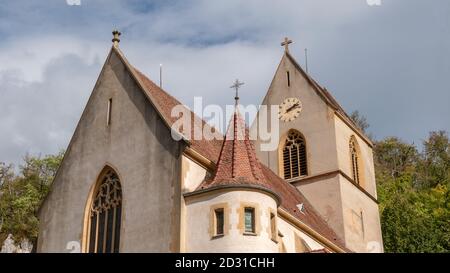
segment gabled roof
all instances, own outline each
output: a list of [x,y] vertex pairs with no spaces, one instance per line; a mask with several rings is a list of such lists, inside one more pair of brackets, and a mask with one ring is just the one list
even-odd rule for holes
[[[150,80],[136,68],[132,67],[136,77],[143,83],[143,91],[151,95],[151,97],[154,101],[154,103],[158,104],[160,110],[163,117],[165,117],[170,126],[177,120],[177,117],[172,117],[171,112],[174,107],[179,105],[185,107],[184,105],[175,98],[160,88],[160,87]],[[194,135],[195,126],[205,129],[209,132],[215,132],[215,136],[211,141],[200,140],[196,140],[193,138],[189,138],[190,147],[205,157],[214,162],[217,161],[223,137],[220,132],[211,127],[210,125],[187,108],[186,109],[191,115],[191,119],[195,125],[191,127],[191,136]]]
[[296,68],[305,78],[318,94],[328,105],[336,111],[347,124],[370,146],[373,147],[373,143],[358,127],[333,96],[331,94],[327,89],[319,85],[310,75],[305,72],[289,52],[285,52],[286,57],[293,63]]
[[[216,175],[213,180],[203,182],[197,192],[210,188],[215,185],[222,185],[226,182],[255,186],[273,193],[279,200],[281,207],[298,220],[345,251],[350,251],[345,246],[343,242],[328,225],[298,189],[274,173],[267,167],[259,163],[255,155],[253,144],[248,138],[248,129],[237,111],[233,116],[233,120],[228,129],[224,141],[220,132],[216,131],[202,119],[186,108],[189,112],[194,123],[191,129],[191,136],[195,129],[202,129],[206,128],[217,135],[216,139],[212,140],[200,139],[202,140],[187,139],[190,148],[217,165]],[[117,48],[112,48],[119,53],[122,59],[149,99],[168,126],[172,126],[178,117],[172,117],[171,112],[173,107],[181,104],[177,99],[170,95],[149,79],[142,73],[128,63],[124,56]],[[243,130],[246,134],[246,139],[238,141],[232,141],[230,136]],[[300,211],[296,206],[303,203],[304,211]],[[232,125],[234,130],[229,130]]]

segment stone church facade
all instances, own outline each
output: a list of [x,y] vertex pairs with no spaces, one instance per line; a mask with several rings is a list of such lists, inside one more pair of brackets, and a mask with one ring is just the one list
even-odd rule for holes
[[[280,104],[280,138],[278,150],[270,152],[262,151],[262,141],[249,140],[249,131],[237,107],[224,138],[193,113],[188,112],[194,122],[191,130],[206,128],[218,137],[212,140],[189,139],[180,134],[182,140],[174,140],[171,128],[178,118],[171,116],[172,109],[181,103],[154,83],[129,63],[118,45],[120,33],[114,32],[114,42],[68,147],[49,194],[38,211],[40,224],[37,252],[68,252],[69,242],[79,243],[81,252],[354,252],[383,251],[380,222],[376,194],[371,142],[352,122],[326,89],[319,86],[297,63],[286,49],[262,105]],[[258,124],[258,118],[249,130]]]

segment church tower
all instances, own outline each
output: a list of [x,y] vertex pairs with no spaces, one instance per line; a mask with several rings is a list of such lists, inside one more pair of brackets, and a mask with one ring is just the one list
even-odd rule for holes
[[[279,137],[278,149],[266,151],[260,148],[265,142],[258,137],[255,143],[257,155],[260,161],[281,177],[299,189],[340,237],[345,241],[346,247],[355,252],[379,252],[383,251],[372,150],[373,144],[355,125],[342,108],[326,89],[322,87],[304,71],[289,52],[288,45],[293,42],[286,38],[282,45],[286,48],[267,93],[261,105],[271,107],[278,107]],[[258,113],[257,118],[251,127],[252,131],[256,130],[262,114]],[[277,131],[276,124],[270,124],[270,110],[267,127]]]

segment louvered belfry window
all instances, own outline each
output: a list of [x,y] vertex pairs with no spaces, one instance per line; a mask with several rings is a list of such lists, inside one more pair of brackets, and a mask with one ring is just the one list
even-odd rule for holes
[[292,130],[288,133],[283,150],[283,170],[285,179],[289,179],[293,178],[307,175],[307,161],[306,148],[305,141],[302,135],[298,131]]
[[353,179],[355,183],[359,185],[360,183],[359,164],[359,160],[357,146],[356,139],[353,137],[351,137],[349,144],[350,153],[351,157],[351,163]]
[[121,184],[117,175],[112,169],[108,169],[100,179],[91,207],[90,213],[89,236],[89,252],[94,253],[115,253],[119,252],[120,233],[121,221],[122,195]]

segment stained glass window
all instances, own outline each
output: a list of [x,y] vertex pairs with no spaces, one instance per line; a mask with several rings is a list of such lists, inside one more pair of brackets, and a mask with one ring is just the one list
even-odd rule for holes
[[122,200],[122,194],[121,185],[118,176],[112,169],[108,169],[102,177],[101,177],[91,205],[90,213],[89,248],[89,252],[94,253],[115,253],[119,252],[121,218]]

